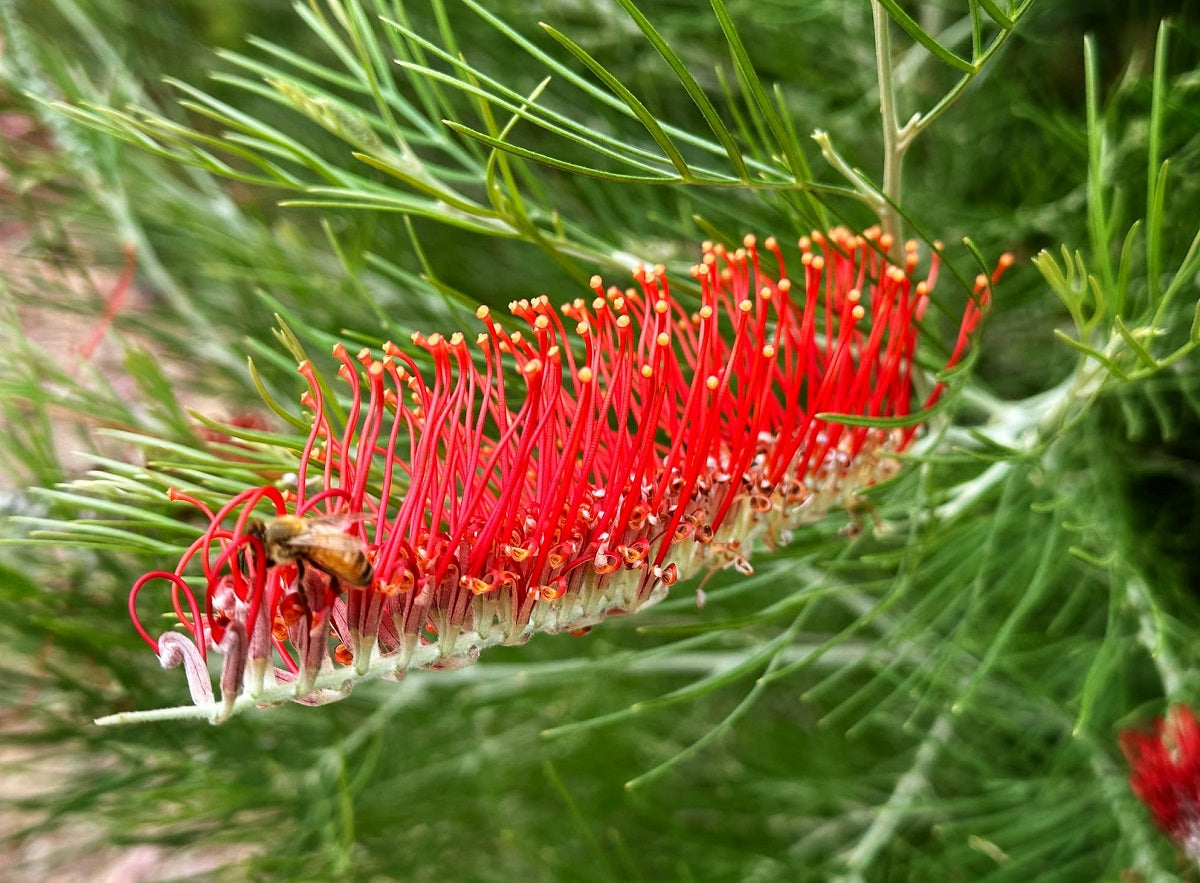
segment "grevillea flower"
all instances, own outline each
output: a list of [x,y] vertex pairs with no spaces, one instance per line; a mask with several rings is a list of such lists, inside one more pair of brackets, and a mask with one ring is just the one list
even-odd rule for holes
[[[352,356],[340,345],[334,349],[348,396],[335,404],[307,361],[298,368],[310,387],[301,400],[312,416],[292,490],[268,485],[244,490],[215,512],[183,493],[211,522],[171,572],[150,572],[135,584],[129,601],[134,623],[165,665],[185,664],[194,702],[217,720],[243,706],[288,698],[314,703],[342,696],[354,680],[471,663],[487,645],[523,643],[533,632],[581,631],[608,616],[633,612],[661,598],[679,578],[729,566],[748,573],[752,543],[784,544],[795,527],[837,506],[852,506],[861,489],[896,474],[898,454],[912,442],[920,417],[886,429],[838,422],[824,415],[903,419],[935,403],[942,385],[914,403],[914,362],[919,332],[938,265],[934,256],[927,279],[916,283],[917,245],[907,244],[902,266],[889,263],[890,236],[839,229],[800,240],[799,277],[791,279],[774,238],[732,250],[708,242],[692,272],[702,295],[692,311],[673,296],[662,267],[634,269],[635,286],[621,291],[592,278],[590,295],[554,309],[545,296],[509,305],[522,329],[506,329],[483,306],[474,346],[461,334],[412,337],[427,366],[393,343]],[[300,557],[273,555],[250,520],[294,515],[336,524],[359,543],[374,572],[357,587]],[[180,629],[155,638],[139,622],[136,603],[144,585],[166,579]],[[999,274],[1012,260],[1006,256],[991,279],[979,277],[946,366],[959,362]],[[213,649],[225,655],[216,703],[205,661]]]
[[1121,734],[1122,747],[1131,767],[1130,782],[1133,791],[1150,811],[1154,821],[1195,863],[1200,864],[1200,726],[1190,708],[1178,706],[1155,722],[1152,734],[1129,731]]

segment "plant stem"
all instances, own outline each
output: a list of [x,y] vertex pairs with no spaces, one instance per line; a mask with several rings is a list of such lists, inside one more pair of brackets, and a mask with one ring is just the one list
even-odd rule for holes
[[927,736],[917,750],[912,767],[900,777],[889,799],[876,815],[874,821],[856,845],[845,857],[846,871],[836,879],[837,883],[863,883],[871,864],[893,839],[897,828],[908,818],[922,791],[926,790],[930,782],[930,775],[940,758],[941,750],[955,733],[950,713],[943,713],[933,723]]
[[900,200],[902,185],[902,167],[906,144],[902,139],[897,117],[895,89],[892,73],[892,53],[889,28],[890,19],[878,0],[871,0],[875,42],[879,100],[884,148],[883,196],[887,197],[879,212],[883,232],[893,236],[898,245],[902,240],[902,221],[894,207]]

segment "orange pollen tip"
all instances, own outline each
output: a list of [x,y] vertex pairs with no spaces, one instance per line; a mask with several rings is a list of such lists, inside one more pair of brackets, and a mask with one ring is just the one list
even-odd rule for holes
[[891,249],[894,242],[894,237],[890,234],[884,234],[879,237],[878,244],[885,252]]
[[482,305],[477,308],[475,315],[478,319],[482,320],[487,318],[490,314],[490,308],[486,305]]
[[590,367],[584,366],[579,369],[577,373],[578,378],[581,382],[588,383],[593,379],[593,372]]
[[452,347],[457,347],[461,345],[464,339],[462,333],[458,332],[454,332],[451,336],[449,342]]
[[892,281],[901,282],[906,278],[905,272],[899,268],[894,266],[888,268],[888,276]]
[[778,281],[777,286],[780,292],[786,294],[791,291],[792,284],[790,279],[785,278]]
[[776,237],[772,236],[768,236],[763,245],[768,249],[773,250],[777,247],[777,241]]
[[381,376],[384,372],[384,364],[381,362],[372,362],[368,369],[369,372],[372,376],[377,377]]
[[765,301],[770,301],[773,295],[771,288],[767,286],[763,286],[759,292],[760,298]]
[[653,374],[653,370],[651,366],[647,365],[643,365],[640,370],[641,375],[645,378],[650,378]]
[[616,295],[612,300],[613,308],[618,311],[624,310],[626,305],[625,297],[621,295]]
[[592,308],[598,312],[606,307],[606,302],[602,297],[598,297],[592,301]]
[[860,305],[855,305],[851,311],[852,317],[856,320],[861,320],[865,315],[865,309]]
[[535,320],[534,325],[537,330],[544,330],[548,327],[550,323],[547,317],[542,315]]
[[819,255],[814,255],[811,260],[811,267],[815,270],[819,272],[823,270],[825,266],[825,261],[823,257]]
[[709,319],[713,314],[713,308],[709,305],[705,305],[700,308],[698,314],[700,319],[705,320]]
[[516,331],[510,336],[510,340],[512,344],[519,344],[523,339],[522,335],[520,331]]
[[861,298],[861,292],[857,289],[851,289],[846,296],[848,301],[852,303],[858,303]]
[[589,334],[591,329],[589,324],[585,322],[579,322],[575,328],[576,333],[581,336],[585,336]]
[[488,334],[481,332],[476,335],[476,345],[482,346],[486,343],[488,339]]
[[618,317],[617,322],[618,327],[623,329],[628,327],[631,323],[631,320],[628,316],[625,315]]
[[667,301],[662,299],[660,299],[655,302],[654,308],[656,313],[661,314],[666,314],[669,310],[669,305]]
[[656,343],[661,347],[665,347],[669,344],[670,340],[669,335],[665,332],[660,332],[656,338]]
[[421,332],[413,332],[410,338],[411,342],[415,345],[419,343],[422,338]]
[[603,285],[603,281],[601,276],[597,275],[593,275],[589,281],[589,286],[594,289],[601,289]]
[[767,345],[762,348],[762,355],[767,358],[773,358],[776,353],[775,347],[772,345]]
[[332,352],[335,357],[342,358],[346,354],[346,350],[344,346],[340,341],[333,346]]
[[471,576],[465,576],[460,578],[460,585],[468,590],[473,594],[477,595],[487,593],[492,586],[482,578]]
[[918,296],[923,296],[927,295],[929,290],[927,282],[922,281],[917,284],[916,289]]
[[546,355],[548,359],[556,359],[559,355],[560,351],[560,347],[558,345],[554,345],[548,349]]
[[743,245],[748,248],[754,247],[756,244],[756,237],[752,234],[747,234],[743,239]]
[[1007,268],[1012,266],[1015,262],[1015,256],[1011,253],[1003,253],[1000,257],[998,262],[1000,266]]
[[530,360],[527,364],[522,367],[522,372],[528,375],[537,373],[541,371],[543,367],[543,365],[540,359],[535,358]]
[[752,302],[748,299],[743,299],[738,305],[739,310],[744,313],[750,312],[753,306]]
[[719,385],[719,378],[714,375],[709,375],[705,381],[705,387],[711,391],[717,389]]

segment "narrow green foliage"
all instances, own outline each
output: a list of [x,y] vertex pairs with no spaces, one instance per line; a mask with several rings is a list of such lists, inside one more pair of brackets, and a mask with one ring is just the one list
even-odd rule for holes
[[750,174],[741,153],[727,127],[720,118],[716,108],[681,58],[648,19],[631,0],[618,0],[623,10],[631,19],[662,58],[666,61],[684,89],[700,111],[714,136],[720,141],[738,178],[742,180],[749,180]]
[[[110,875],[153,852],[157,877],[212,873],[229,879],[582,880],[1165,880],[1179,877],[1176,858],[1129,790],[1116,732],[1200,694],[1194,537],[1199,526],[1200,273],[1194,23],[1147,21],[1139,10],[1016,0],[914,5],[766,2],[547,4],[383,0],[135,5],[109,0],[0,1],[0,166],[6,211],[0,302],[0,706],[0,747],[13,774],[1,779],[12,873],[38,879]],[[140,573],[174,564],[202,529],[195,506],[168,497],[172,487],[216,507],[247,486],[292,487],[311,418],[296,365],[309,361],[338,432],[350,406],[329,349],[473,328],[475,308],[546,293],[554,303],[585,295],[593,272],[624,285],[633,260],[667,263],[674,293],[691,296],[695,239],[776,233],[783,242],[837,222],[912,232],[942,256],[942,277],[922,322],[918,393],[948,382],[936,407],[897,421],[824,413],[822,419],[883,429],[927,424],[898,474],[850,507],[754,553],[755,575],[716,574],[635,617],[491,651],[474,666],[363,686],[336,706],[273,708],[214,729],[172,720],[118,730],[91,726],[99,715],[177,704],[187,692],[178,670],[164,671],[129,625],[126,592]],[[940,374],[976,273],[990,274],[1001,251],[1017,254],[964,361]],[[127,248],[138,264],[124,302],[113,297]],[[170,605],[170,586],[156,579],[137,603]],[[203,844],[204,869],[190,872],[191,844]],[[61,850],[82,830],[86,857]]]
[[[959,56],[938,42],[936,38],[925,30],[894,0],[873,0],[885,9],[890,17],[910,36],[939,60],[954,68],[967,73],[974,73],[974,68],[971,62]],[[978,33],[978,21],[974,32]],[[1009,20],[1008,27],[1012,26]]]
[[[1160,29],[1156,47],[1146,159],[1147,181],[1146,219],[1136,221],[1123,236],[1115,271],[1110,255],[1119,235],[1112,162],[1104,154],[1107,137],[1098,95],[1095,50],[1090,42],[1086,48],[1088,127],[1089,132],[1088,217],[1092,261],[1099,268],[1094,274],[1088,270],[1089,262],[1081,252],[1070,253],[1064,244],[1061,264],[1045,250],[1033,261],[1067,310],[1076,328],[1075,338],[1056,330],[1058,338],[1098,365],[1110,379],[1120,383],[1143,381],[1190,355],[1196,344],[1192,331],[1184,341],[1169,333],[1173,310],[1182,319],[1182,309],[1172,300],[1183,287],[1178,281],[1194,271],[1199,229],[1165,291],[1160,285],[1165,258],[1163,232],[1168,210],[1179,211],[1166,197],[1170,159],[1160,161],[1162,116],[1167,85],[1168,27],[1164,24]],[[1138,278],[1131,272],[1136,260],[1146,267],[1146,276]],[[1200,306],[1200,299],[1186,309],[1190,319]],[[1094,383],[1106,384],[1081,369]]]

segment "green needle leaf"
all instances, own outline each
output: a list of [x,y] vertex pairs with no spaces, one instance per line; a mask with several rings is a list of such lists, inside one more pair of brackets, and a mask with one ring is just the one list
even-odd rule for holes
[[965,73],[974,73],[976,69],[974,65],[944,47],[931,35],[894,0],[873,0],[880,4],[894,21],[911,37],[941,61]]
[[690,172],[685,159],[654,117],[640,100],[615,76],[600,64],[580,46],[550,25],[541,23],[542,28],[583,63],[616,95],[622,100],[663,151],[682,179],[690,178]]
[[692,75],[680,57],[635,4],[632,0],[617,1],[675,73],[680,83],[700,111],[713,134],[722,144],[739,178],[747,181],[751,178],[740,151],[714,106],[700,85]]

